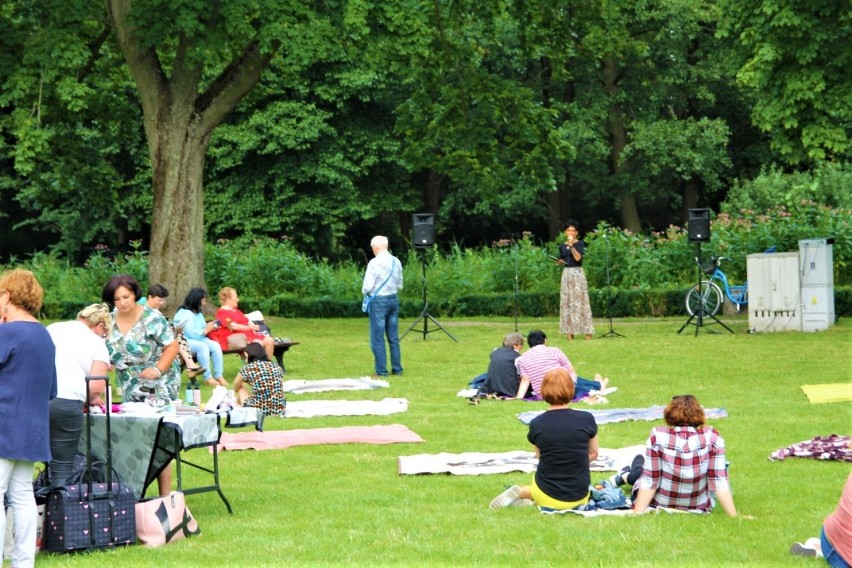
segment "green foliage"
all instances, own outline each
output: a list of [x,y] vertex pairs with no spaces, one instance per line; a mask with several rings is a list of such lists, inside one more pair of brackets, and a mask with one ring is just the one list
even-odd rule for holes
[[850,137],[852,80],[848,71],[852,64],[852,53],[849,46],[852,39],[852,15],[848,3],[831,0],[814,0],[807,2],[792,0],[727,0],[722,3],[723,22],[722,35],[730,34],[738,39],[742,65],[737,75],[738,82],[751,91],[755,101],[752,114],[753,122],[770,136],[773,148],[790,164],[811,163],[823,160],[848,160],[852,155],[852,141]]
[[725,200],[721,205],[721,212],[734,215],[743,209],[758,211],[767,211],[777,206],[794,207],[804,201],[809,201],[832,207],[852,210],[852,163],[838,163],[824,162],[809,171],[795,172],[786,172],[776,166],[769,168],[753,179],[745,181],[735,180]]
[[[443,317],[517,313],[526,317],[555,317],[559,308],[560,268],[546,255],[558,252],[556,241],[540,247],[527,234],[517,241],[502,240],[480,249],[453,246],[449,254],[441,254],[436,248],[412,250],[402,255],[404,283],[401,299],[401,316],[414,319],[422,311],[424,292],[431,314]],[[214,301],[223,285],[237,288],[245,311],[259,309],[267,314],[289,317],[364,317],[360,310],[360,291],[366,259],[332,264],[325,258],[312,258],[298,251],[290,241],[259,237],[246,237],[232,241],[222,241],[206,247],[208,293]],[[683,315],[684,291],[697,279],[696,244],[690,243],[684,230],[673,225],[664,232],[641,235],[602,225],[584,237],[588,251],[583,263],[589,282],[593,313],[598,317]],[[849,314],[852,278],[852,224],[849,210],[825,207],[804,201],[788,209],[780,206],[763,213],[744,211],[736,216],[721,212],[711,223],[711,241],[700,248],[703,261],[718,255],[732,259],[722,266],[732,286],[746,281],[746,256],[775,247],[780,251],[797,251],[799,239],[833,236],[836,314]],[[126,272],[136,276],[143,285],[148,280],[148,255],[138,247],[130,253],[113,257],[103,250],[94,253],[83,268],[72,266],[56,254],[37,254],[23,264],[33,269],[47,291],[44,313],[49,317],[70,317],[83,305],[98,300],[102,286],[113,273]]]

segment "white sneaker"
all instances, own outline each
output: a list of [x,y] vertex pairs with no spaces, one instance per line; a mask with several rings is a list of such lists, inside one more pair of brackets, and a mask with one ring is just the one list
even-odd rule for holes
[[493,509],[505,508],[511,505],[519,499],[522,490],[520,486],[514,485],[509,488],[492,500],[489,506]]
[[510,506],[519,507],[529,507],[534,505],[534,501],[530,499],[517,499],[517,500],[513,502]]

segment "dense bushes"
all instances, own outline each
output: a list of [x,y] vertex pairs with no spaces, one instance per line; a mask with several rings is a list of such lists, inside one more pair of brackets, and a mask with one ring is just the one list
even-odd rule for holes
[[[394,251],[403,261],[405,286],[401,296],[403,316],[416,317],[423,308],[424,285],[430,313],[437,316],[514,315],[551,317],[557,314],[560,270],[547,255],[557,254],[558,240],[540,245],[527,235],[516,241],[503,240],[483,249],[466,249],[454,244],[446,254],[437,249]],[[287,317],[360,317],[360,286],[367,257],[334,265],[299,252],[287,243],[264,238],[227,241],[206,246],[207,287],[213,297],[221,286],[229,285],[238,288],[244,308]],[[641,235],[601,225],[586,235],[587,255],[584,262],[590,286],[593,311],[599,317],[682,315],[685,290],[697,279],[696,247],[680,227],[672,226],[663,232]],[[836,314],[852,314],[849,286],[852,282],[852,228],[849,209],[825,207],[805,199],[762,212],[721,213],[712,220],[710,242],[702,245],[701,256],[723,255],[732,259],[723,267],[734,285],[746,280],[746,256],[775,246],[778,251],[797,251],[799,238],[833,237]],[[96,251],[83,267],[75,267],[51,254],[38,254],[24,264],[35,272],[47,291],[44,312],[46,318],[70,318],[84,304],[99,300],[102,286],[113,273],[126,272],[147,283],[147,253],[138,249],[116,258]]]

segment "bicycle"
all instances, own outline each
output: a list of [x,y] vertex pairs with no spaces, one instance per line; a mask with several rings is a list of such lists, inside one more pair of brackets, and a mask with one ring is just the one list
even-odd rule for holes
[[744,282],[743,285],[734,286],[730,285],[727,277],[720,267],[723,260],[732,260],[726,257],[711,257],[711,264],[703,267],[696,257],[696,260],[702,271],[710,277],[708,280],[703,280],[688,291],[685,298],[686,310],[691,317],[703,306],[704,315],[713,316],[719,312],[723,302],[722,290],[715,280],[719,281],[723,284],[725,296],[736,306],[738,312],[741,306],[748,303],[748,281]]

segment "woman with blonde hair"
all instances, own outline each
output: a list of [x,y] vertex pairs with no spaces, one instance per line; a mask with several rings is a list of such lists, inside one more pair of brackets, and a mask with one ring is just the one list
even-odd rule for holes
[[[49,432],[49,405],[56,392],[55,348],[49,334],[35,316],[43,303],[44,291],[31,271],[16,269],[0,275],[0,383],[3,393],[0,397],[0,415],[3,419],[3,426],[0,430],[0,495],[6,496],[14,513],[15,527],[12,565],[20,568],[33,567],[36,550],[37,509],[32,487],[35,462],[48,462],[51,458]],[[7,515],[0,515],[0,534],[5,534]],[[0,564],[2,564],[4,550],[0,548]]]
[[73,463],[82,431],[85,406],[101,404],[106,386],[106,381],[91,381],[87,399],[86,377],[106,376],[110,365],[105,338],[112,326],[112,318],[109,307],[104,303],[88,305],[78,313],[75,320],[54,323],[46,327],[56,348],[55,363],[57,378],[57,397],[50,402],[50,440],[52,457],[48,469],[51,486],[62,486],[72,474]]
[[515,504],[534,505],[556,510],[569,510],[586,506],[590,497],[590,475],[589,464],[597,458],[599,446],[597,435],[598,428],[594,418],[590,413],[567,408],[575,393],[574,383],[567,369],[559,367],[549,370],[544,375],[541,388],[541,396],[550,406],[547,411],[530,421],[527,439],[534,446],[539,462],[531,486],[512,486],[490,502],[490,508],[497,509]]
[[274,351],[274,339],[270,336],[259,333],[259,326],[248,319],[246,315],[238,308],[239,298],[235,289],[231,287],[223,287],[218,294],[220,306],[216,313],[216,318],[222,326],[213,334],[215,339],[219,342],[223,349],[228,349],[228,336],[236,334],[244,334],[248,343],[255,342],[260,343],[267,355],[267,359],[273,359]]

